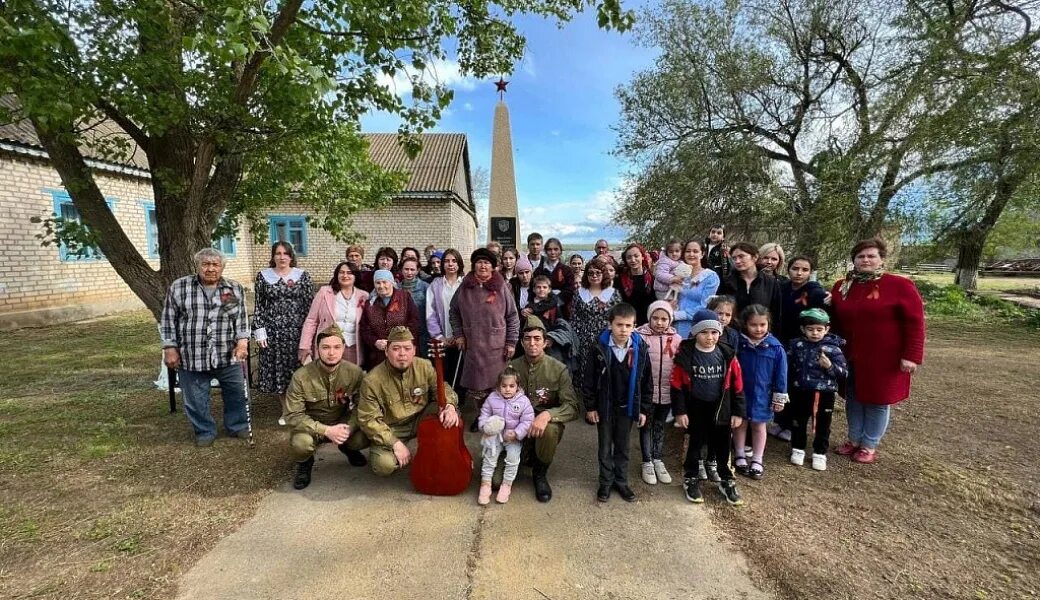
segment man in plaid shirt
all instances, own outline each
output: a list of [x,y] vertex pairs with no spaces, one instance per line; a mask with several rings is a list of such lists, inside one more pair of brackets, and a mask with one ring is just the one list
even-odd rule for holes
[[186,414],[193,429],[199,447],[211,446],[217,435],[216,424],[210,412],[210,383],[213,378],[219,381],[224,408],[224,426],[229,436],[240,437],[246,435],[247,423],[243,373],[239,364],[231,362],[233,357],[239,361],[246,360],[250,331],[247,317],[244,289],[239,283],[221,277],[227,260],[219,250],[205,248],[194,255],[197,274],[179,278],[172,283],[165,300],[161,323],[161,334],[165,365],[178,370],[178,378],[183,394]]

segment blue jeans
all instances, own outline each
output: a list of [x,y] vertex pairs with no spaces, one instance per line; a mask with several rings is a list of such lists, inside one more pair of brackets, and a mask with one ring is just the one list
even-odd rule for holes
[[868,404],[860,402],[855,398],[853,375],[850,371],[847,387],[846,409],[848,428],[848,440],[857,446],[873,450],[877,448],[887,429],[889,423],[891,406]]
[[202,371],[178,370],[178,381],[183,394],[185,412],[198,440],[211,439],[217,437],[217,427],[210,410],[210,383],[212,379],[217,379],[220,385],[223,407],[224,427],[228,433],[236,433],[246,428],[246,410],[242,367],[236,363],[225,367]]

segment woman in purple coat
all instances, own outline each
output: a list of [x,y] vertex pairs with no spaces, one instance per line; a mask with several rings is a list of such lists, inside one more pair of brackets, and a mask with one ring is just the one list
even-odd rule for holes
[[[496,383],[498,375],[504,368],[514,352],[519,336],[519,316],[510,286],[496,270],[497,257],[485,248],[478,248],[471,256],[471,272],[464,277],[460,287],[451,300],[449,318],[457,347],[465,353],[460,384],[467,390],[467,396],[472,398],[478,409]],[[475,419],[470,431],[476,431]]]

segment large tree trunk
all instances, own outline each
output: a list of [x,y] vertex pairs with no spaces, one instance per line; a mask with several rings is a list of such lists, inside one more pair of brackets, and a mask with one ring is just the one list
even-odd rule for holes
[[978,274],[982,253],[989,231],[977,226],[972,228],[961,235],[958,247],[958,256],[955,271],[955,284],[967,291],[974,291],[976,287]]
[[113,268],[158,320],[169,282],[164,280],[160,272],[155,271],[141,255],[112,213],[95,181],[93,174],[76,145],[71,122],[60,128],[33,122],[40,140],[84,222],[99,234],[99,246]]

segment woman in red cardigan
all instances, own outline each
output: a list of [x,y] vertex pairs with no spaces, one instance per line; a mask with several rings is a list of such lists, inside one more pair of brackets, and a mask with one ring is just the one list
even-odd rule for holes
[[906,399],[910,395],[911,378],[923,360],[925,331],[922,299],[912,280],[883,272],[883,264],[888,249],[882,240],[876,238],[860,241],[852,249],[853,270],[834,285],[832,295],[835,331],[847,340],[845,351],[850,370],[845,396],[849,438],[837,451],[858,463],[869,464],[875,461],[877,447],[888,426],[891,406]]
[[373,277],[374,290],[364,308],[358,327],[365,352],[364,368],[370,372],[386,358],[385,350],[388,344],[387,337],[392,328],[399,325],[406,326],[411,332],[414,339],[419,339],[419,316],[418,309],[409,292],[394,287],[395,279],[392,271],[381,269],[374,272]]

